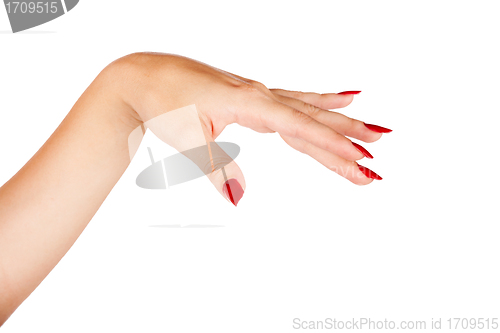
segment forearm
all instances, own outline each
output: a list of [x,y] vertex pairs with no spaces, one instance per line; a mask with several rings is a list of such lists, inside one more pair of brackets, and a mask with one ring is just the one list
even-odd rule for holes
[[103,202],[130,162],[127,141],[128,135],[132,129],[140,125],[140,121],[133,111],[122,99],[123,82],[120,82],[121,77],[116,75],[116,68],[110,66],[99,75],[84,93],[51,137],[24,167],[0,189],[0,323],[4,322],[15,309],[38,285],[71,247]]

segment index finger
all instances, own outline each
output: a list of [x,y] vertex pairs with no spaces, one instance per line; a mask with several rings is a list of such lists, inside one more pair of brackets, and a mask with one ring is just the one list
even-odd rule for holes
[[348,106],[353,100],[353,95],[360,93],[357,91],[353,91],[348,94],[338,93],[327,93],[321,94],[312,92],[308,92],[292,91],[281,89],[270,89],[270,91],[277,95],[294,98],[323,109],[331,109],[342,108]]

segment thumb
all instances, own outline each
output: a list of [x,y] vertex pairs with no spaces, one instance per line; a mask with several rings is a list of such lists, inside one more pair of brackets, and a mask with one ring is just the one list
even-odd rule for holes
[[234,160],[235,156],[231,157],[214,141],[208,143],[210,159],[210,166],[213,171],[206,174],[208,178],[223,197],[236,206],[243,196],[246,186],[245,180],[241,170]]
[[[225,198],[236,206],[242,197],[245,189],[245,182],[242,172],[233,160],[239,151],[239,147],[231,143],[225,143],[229,148],[236,147],[236,151],[224,151],[221,146],[214,142],[211,131],[208,130],[202,121],[195,105],[194,104],[189,106],[163,113],[145,122],[145,126],[150,129],[157,137],[177,150],[197,165],[200,170],[207,176],[217,189]],[[187,170],[180,170],[181,173],[191,173],[191,168]],[[181,179],[186,179],[186,177],[181,177]]]

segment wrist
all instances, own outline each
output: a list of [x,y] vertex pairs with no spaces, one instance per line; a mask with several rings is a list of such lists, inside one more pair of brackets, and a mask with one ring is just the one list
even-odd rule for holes
[[144,121],[141,116],[137,111],[136,105],[138,100],[138,86],[140,86],[138,81],[140,68],[128,59],[131,55],[116,60],[111,63],[105,68],[101,72],[92,85],[97,85],[102,89],[106,98],[106,113],[110,115],[110,120],[115,125],[123,125],[123,130],[128,133],[132,130],[142,125]]
[[151,53],[133,53],[118,59],[111,63],[106,69],[107,75],[111,78],[113,90],[115,90],[123,104],[127,106],[127,116],[137,120],[141,122],[145,122],[165,112],[176,108],[173,89],[176,81],[174,77],[171,64],[174,63],[176,56],[172,55]]

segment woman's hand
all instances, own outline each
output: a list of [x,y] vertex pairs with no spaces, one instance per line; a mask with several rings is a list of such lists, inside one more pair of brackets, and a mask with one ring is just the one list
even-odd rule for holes
[[[0,188],[0,322],[0,326],[45,277],[70,248],[89,222],[130,163],[130,137],[136,128],[151,124],[150,120],[158,118],[185,107],[195,105],[196,127],[188,122],[176,122],[150,128],[161,138],[173,138],[173,146],[181,151],[213,141],[229,123],[237,123],[259,132],[278,132],[289,145],[311,156],[327,167],[357,184],[367,184],[379,177],[367,169],[357,165],[355,161],[370,155],[362,148],[354,145],[346,136],[353,137],[366,142],[376,141],[387,129],[364,123],[325,109],[346,107],[352,100],[353,94],[325,94],[301,93],[275,89],[269,90],[263,84],[231,74],[183,57],[157,54],[132,54],[114,62],[103,71],[86,90],[54,133],[22,169]],[[222,169],[209,174],[210,179],[219,191],[236,205],[242,194],[246,184],[238,166],[232,161]]]
[[[355,92],[321,94],[290,91],[279,89],[269,89],[262,83],[237,76],[190,59],[174,55],[151,53],[138,53],[121,58],[113,64],[126,78],[123,93],[123,98],[133,111],[133,116],[145,121],[152,119],[161,114],[193,104],[196,106],[207,141],[214,141],[228,124],[236,123],[262,133],[277,132],[292,148],[309,155],[325,166],[358,185],[365,185],[380,177],[369,169],[359,166],[356,162],[364,157],[373,158],[364,148],[351,142],[346,136],[366,142],[373,142],[379,139],[388,129],[372,125],[366,125],[362,122],[328,110],[345,107],[352,102]],[[236,179],[245,189],[245,181],[240,169],[234,161],[224,168],[228,179]],[[207,175],[219,192],[227,197],[225,190],[225,178],[220,169]],[[190,137],[191,133],[185,132],[179,135]],[[231,200],[236,205],[240,197]]]

